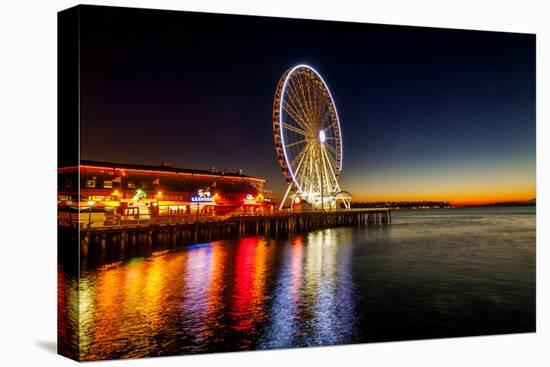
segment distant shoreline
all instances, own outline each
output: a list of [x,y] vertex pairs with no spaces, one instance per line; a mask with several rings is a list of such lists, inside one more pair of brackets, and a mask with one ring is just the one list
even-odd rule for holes
[[415,210],[438,209],[467,208],[503,207],[529,207],[536,206],[536,199],[525,201],[521,201],[501,202],[481,204],[454,204],[450,202],[428,201],[414,201],[392,202],[360,202],[352,203],[352,208],[383,208],[400,209]]
[[529,201],[527,202],[513,202],[491,203],[487,204],[467,205],[455,205],[452,207],[459,208],[466,208],[487,207],[536,207],[536,202],[533,202]]

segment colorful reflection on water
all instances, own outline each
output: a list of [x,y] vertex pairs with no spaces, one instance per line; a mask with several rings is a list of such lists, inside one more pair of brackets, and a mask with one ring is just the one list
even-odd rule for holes
[[449,217],[409,214],[396,215],[397,224],[388,227],[327,229],[279,240],[255,237],[193,245],[177,251],[156,252],[151,256],[114,264],[81,273],[79,285],[76,277],[58,271],[59,293],[59,349],[63,351],[80,346],[81,360],[91,360],[226,351],[329,345],[374,341],[529,331],[534,330],[534,212],[506,213],[488,216],[484,213]]
[[[303,237],[299,236],[283,244],[261,237],[244,238],[236,241],[221,241],[191,246],[183,251],[163,251],[145,259],[135,259],[125,263],[112,265],[82,274],[80,286],[80,329],[73,343],[80,344],[82,358],[86,360],[137,357],[170,354],[286,347],[298,345],[323,345],[349,342],[345,332],[337,332],[341,328],[349,330],[349,319],[340,316],[349,312],[353,306],[352,287],[348,266],[350,245],[339,245],[327,240],[331,231],[309,234],[307,249]],[[60,285],[67,293],[61,296],[70,300],[78,297],[76,281],[60,272]]]

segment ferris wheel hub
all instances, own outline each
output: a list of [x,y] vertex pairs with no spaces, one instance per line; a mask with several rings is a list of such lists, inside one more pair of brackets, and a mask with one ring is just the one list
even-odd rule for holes
[[324,131],[322,130],[320,130],[319,135],[319,141],[320,139],[321,143],[324,143],[326,139],[326,135]]

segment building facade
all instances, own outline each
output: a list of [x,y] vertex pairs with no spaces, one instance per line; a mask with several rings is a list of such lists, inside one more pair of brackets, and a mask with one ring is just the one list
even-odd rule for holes
[[273,206],[270,192],[264,192],[265,180],[238,173],[233,173],[177,168],[165,163],[158,166],[151,166],[88,161],[81,161],[80,166],[64,167],[58,168],[58,206],[60,212],[85,211],[89,214],[89,220],[102,216],[104,221],[111,218],[130,219],[134,218],[143,219],[166,216],[195,216],[222,215],[232,213],[241,213],[256,214],[272,210]]

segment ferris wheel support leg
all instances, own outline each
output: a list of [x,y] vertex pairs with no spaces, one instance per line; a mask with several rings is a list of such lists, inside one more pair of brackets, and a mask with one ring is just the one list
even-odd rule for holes
[[282,200],[281,201],[279,208],[279,210],[282,210],[283,206],[287,199],[292,187],[292,183],[291,182],[288,186],[288,187]]

